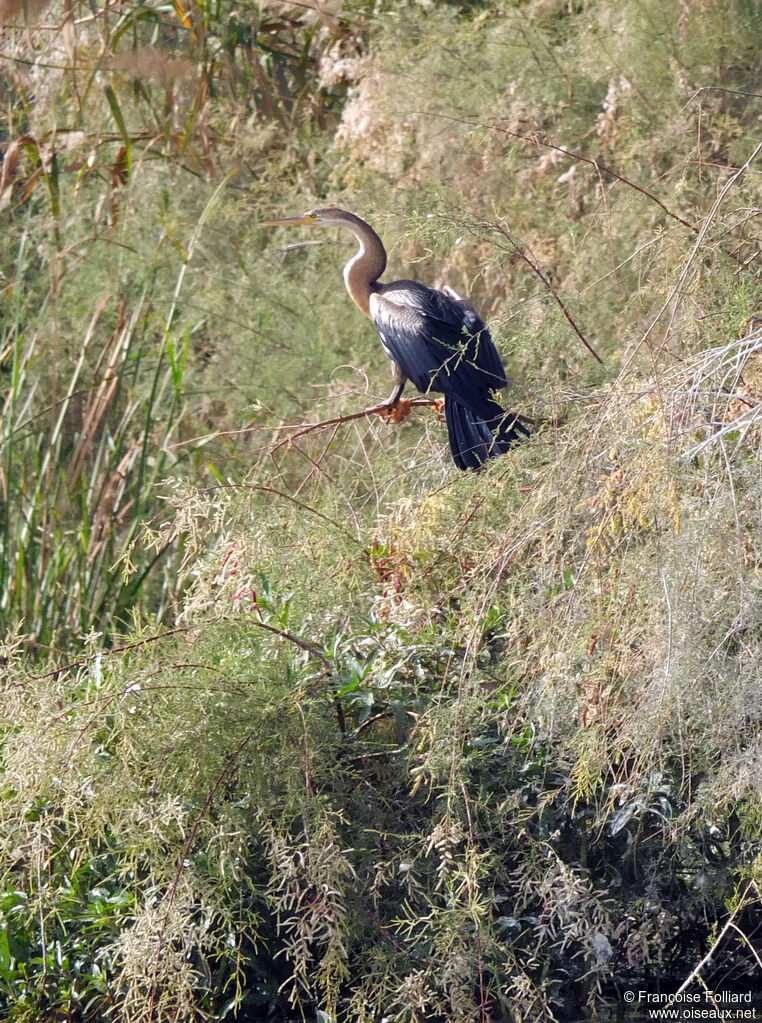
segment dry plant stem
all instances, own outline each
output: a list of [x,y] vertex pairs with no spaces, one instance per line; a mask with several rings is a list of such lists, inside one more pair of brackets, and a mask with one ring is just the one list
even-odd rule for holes
[[[103,695],[82,702],[81,706],[85,708],[96,707],[99,713],[105,708],[111,705],[115,699],[124,697],[133,690],[135,684],[129,681],[119,693]],[[145,686],[141,685],[141,692],[162,692],[172,690],[196,693],[202,693],[206,691],[206,687],[201,686],[179,685],[169,685]],[[210,665],[200,662],[175,662],[168,665],[172,670],[191,669],[201,669],[215,674],[220,678],[224,678],[224,673]],[[53,725],[67,719],[71,712],[71,708],[67,707],[49,719],[42,733],[46,734]],[[242,689],[229,689],[225,691],[234,696],[243,697],[249,695]],[[79,731],[77,738],[70,748],[72,749],[90,723]],[[164,670],[163,668],[149,674],[149,678],[159,675]]]
[[184,869],[184,865],[190,853],[196,835],[218,789],[237,761],[242,752],[257,732],[256,727],[242,739],[225,764],[208,793],[204,803],[197,814],[186,843],[178,862],[172,885],[167,896],[167,908],[158,937],[155,959],[154,973],[150,986],[150,1001],[148,1018],[153,1019],[157,988],[156,975],[161,957],[165,934],[170,912],[174,903],[179,883]]
[[[484,977],[482,936],[478,921],[474,921],[477,955],[477,964],[479,980],[479,999],[480,1023],[489,1023]],[[475,833],[468,794],[465,784],[461,777],[460,784],[468,824],[469,842],[472,849],[476,850]]]
[[261,485],[231,484],[224,484],[217,486],[203,489],[200,493],[205,494],[223,490],[246,490],[266,493],[282,498],[301,510],[314,515],[331,525],[339,531],[346,537],[356,543],[358,542],[357,537],[344,528],[340,523],[288,493],[269,486]]
[[[272,449],[273,454],[281,447],[304,435],[317,430],[324,430],[331,426],[338,425],[374,415],[378,415],[388,409],[388,402],[385,402],[357,412],[339,416],[315,423],[301,424],[293,426],[287,425],[277,428],[278,430],[295,429],[295,433],[278,442]],[[410,405],[415,407],[422,406],[433,406],[438,404],[438,399],[418,398],[410,400]]]
[[252,420],[248,425],[235,430],[217,431],[202,435],[198,435],[184,440],[173,442],[167,446],[171,450],[175,450],[192,445],[196,445],[205,442],[225,437],[238,437],[244,434],[250,433],[262,428]]
[[615,245],[612,230],[612,219],[606,190],[604,184],[600,165],[596,164],[596,169],[600,188],[601,198],[604,210],[606,225],[608,243],[612,266],[612,273],[614,277],[616,287],[619,287],[619,279]]
[[[115,647],[105,653],[101,651],[75,660],[43,674],[30,676],[30,680],[37,681],[55,677],[64,672],[81,667],[97,659],[139,648],[174,635],[201,631],[201,626],[197,624],[192,626],[178,627],[135,642]],[[320,661],[328,674],[333,670],[331,662],[315,647],[286,630],[280,629],[255,619],[248,619],[249,624],[279,636],[295,645]],[[235,620],[225,615],[219,615],[202,624],[205,628],[224,621]],[[13,688],[24,687],[24,682],[14,683]]]
[[296,705],[302,721],[304,737],[304,775],[306,799],[305,802],[305,836],[307,840],[308,848],[308,856],[311,849],[312,842],[311,833],[311,800],[314,794],[311,778],[310,763],[311,758],[309,736],[309,730],[303,708],[300,701],[297,701]]
[[326,672],[330,674],[333,669],[330,661],[319,650],[290,633],[285,630],[279,629],[260,621],[253,620],[251,624],[270,632],[283,638],[294,644],[303,650],[309,653],[323,664]]
[[[278,432],[286,430],[296,430],[297,432],[281,441],[273,448],[273,452],[283,445],[291,442],[304,434],[321,429],[326,429],[331,426],[336,426],[383,412],[388,406],[386,402],[355,413],[351,413],[319,422],[307,424],[287,424],[277,427],[267,428],[274,432]],[[254,431],[262,428],[252,421],[249,425],[236,430],[220,431],[187,439],[182,441],[174,442],[167,446],[172,450],[223,437],[233,437]],[[434,406],[438,404],[437,399],[418,398],[409,400],[410,406]]]
[[752,953],[760,968],[762,971],[762,959],[756,949],[752,944],[746,934],[731,920],[731,927],[738,933],[739,937],[748,947]]
[[[626,373],[640,347],[647,341],[656,325],[680,292],[707,233],[719,209],[727,194],[737,181],[749,168],[762,149],[762,142],[760,142],[746,161],[728,180],[723,187],[698,233],[698,237],[678,279],[664,303],[629,357],[623,366],[620,377]],[[662,350],[668,333],[666,332],[659,350]]]
[[[173,635],[185,633],[196,630],[198,626],[187,626],[172,629],[135,642],[112,648],[107,654],[112,655],[140,648],[151,643],[156,642]],[[31,681],[37,681],[49,678],[54,678],[64,672],[80,667],[105,656],[103,651],[99,651],[94,654],[87,655],[42,674],[29,676]],[[23,687],[24,682],[14,683],[14,688]]]
[[572,159],[592,166],[599,174],[603,173],[633,189],[659,206],[667,216],[674,220],[695,233],[700,232],[697,227],[671,211],[657,196],[602,164],[598,161],[554,144],[543,141],[536,137],[525,136],[494,124],[487,124],[462,118],[454,117],[435,112],[426,112],[436,116],[474,127],[485,128],[521,141],[527,142],[534,146],[558,152]]
[[300,448],[298,444],[294,444],[295,450],[309,463],[311,467],[309,472],[302,482],[296,487],[295,494],[297,495],[305,488],[315,474],[319,474],[330,484],[334,482],[330,474],[321,464],[328,452],[338,431],[338,426],[334,428],[328,441],[323,447],[322,451],[315,459],[306,451]]
[[723,939],[729,930],[734,929],[738,930],[735,923],[735,919],[741,910],[746,907],[746,898],[754,882],[750,881],[745,888],[736,908],[730,916],[707,953],[696,966],[675,993],[675,997],[686,990],[696,979],[700,979],[700,972],[708,962],[712,959]]
[[504,236],[517,254],[541,280],[560,308],[564,316],[587,349],[601,365],[605,365],[603,361],[587,340],[575,322],[563,301],[539,267],[516,242],[501,224],[484,224],[483,226],[499,233]]

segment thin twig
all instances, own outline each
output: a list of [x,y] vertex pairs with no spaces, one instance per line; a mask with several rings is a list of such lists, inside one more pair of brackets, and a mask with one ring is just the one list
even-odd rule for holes
[[[640,348],[649,338],[656,325],[675,299],[682,291],[685,281],[713,221],[727,194],[741,176],[745,173],[762,150],[762,142],[760,142],[746,161],[728,180],[724,185],[697,235],[696,241],[675,285],[626,361],[620,373],[620,379],[624,376]],[[666,333],[661,346],[666,342]]]
[[[388,401],[357,412],[349,413],[318,422],[305,424],[285,425],[275,429],[286,430],[294,430],[297,431],[277,443],[272,449],[273,453],[281,447],[306,434],[318,430],[323,430],[335,425],[338,425],[374,415],[380,414],[389,409]],[[417,398],[407,402],[412,407],[437,405],[442,399]]]
[[155,958],[155,966],[150,987],[149,1011],[148,1018],[153,1019],[157,988],[156,979],[170,913],[176,897],[179,884],[192,848],[193,844],[206,812],[209,808],[216,793],[223,781],[235,765],[240,755],[259,729],[255,728],[242,739],[219,773],[208,793],[204,803],[200,809],[192,826],[186,843],[178,862],[173,881],[167,896],[167,905],[158,936]]
[[[64,672],[81,667],[99,658],[118,654],[150,644],[174,635],[198,631],[220,622],[235,620],[226,615],[219,615],[207,621],[189,626],[175,628],[128,644],[124,644],[107,651],[99,651],[94,654],[85,656],[42,674],[29,676],[30,682],[55,677]],[[327,672],[331,672],[333,667],[330,661],[320,650],[286,630],[277,628],[255,619],[247,619],[249,624],[279,636],[320,660]],[[15,683],[12,688],[24,687],[25,682]]]
[[614,171],[598,161],[536,137],[523,135],[502,127],[493,123],[484,123],[434,112],[426,112],[442,118],[475,127],[485,128],[531,144],[536,147],[555,151],[574,160],[591,165],[598,173],[603,173],[633,189],[659,206],[667,216],[676,221],[693,232],[698,233],[700,229],[673,212],[653,193]]
[[309,653],[323,664],[327,672],[331,673],[333,669],[331,662],[323,653],[313,646],[286,630],[280,629],[255,619],[251,619],[250,623],[257,627],[279,636],[285,639]]
[[[487,1006],[486,992],[484,978],[483,954],[481,930],[478,919],[474,918],[474,924],[477,954],[477,966],[479,981],[479,995],[480,1023],[488,1023],[489,1017]],[[467,820],[469,836],[469,844],[472,851],[476,852],[477,847],[475,838],[475,834],[467,789],[461,777],[460,784]]]
[[[186,633],[195,630],[199,626],[179,627],[127,644],[112,648],[107,651],[99,651],[91,655],[87,655],[42,674],[29,676],[29,680],[34,681],[53,678],[64,672],[81,667],[96,659],[132,650],[176,634]],[[25,682],[15,683],[14,688],[23,687]]]
[[536,263],[517,243],[503,226],[497,223],[483,224],[483,226],[499,233],[505,237],[519,257],[526,262],[529,267],[541,280],[560,308],[563,314],[583,344],[601,365],[605,365],[603,361],[587,340],[575,322],[565,304],[548,279]]
[[729,922],[733,930],[737,932],[741,939],[748,947],[752,953],[760,968],[762,971],[762,960],[759,954],[749,938],[732,920]]
[[358,542],[357,537],[335,520],[314,508],[305,502],[299,500],[287,492],[279,490],[276,488],[260,484],[239,484],[227,483],[205,488],[198,493],[205,494],[221,490],[233,490],[256,491],[265,493],[282,498],[301,510],[311,514],[333,526],[345,536],[354,542]]
[[737,905],[708,951],[677,990],[673,998],[685,991],[694,981],[708,962],[712,959],[727,932],[735,927],[735,919],[742,909],[746,908],[745,900],[754,882],[749,881]]

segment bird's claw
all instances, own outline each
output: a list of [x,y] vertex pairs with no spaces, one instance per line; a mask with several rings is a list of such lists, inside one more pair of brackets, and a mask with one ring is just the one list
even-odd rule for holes
[[378,410],[378,414],[385,422],[397,424],[408,418],[412,411],[412,402],[401,398],[395,405],[387,405]]

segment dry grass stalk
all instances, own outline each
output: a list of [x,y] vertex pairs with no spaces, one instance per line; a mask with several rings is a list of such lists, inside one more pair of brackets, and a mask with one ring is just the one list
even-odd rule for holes
[[48,5],[49,0],[0,0],[0,25],[17,24],[31,25],[36,23],[40,15]]

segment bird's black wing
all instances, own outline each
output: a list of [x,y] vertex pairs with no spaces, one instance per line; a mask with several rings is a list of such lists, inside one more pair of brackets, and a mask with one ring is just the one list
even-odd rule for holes
[[501,359],[484,323],[469,303],[449,296],[413,281],[398,281],[381,287],[371,298],[371,312],[382,344],[387,354],[421,392],[438,391],[477,411],[493,390],[503,388],[507,382]]

